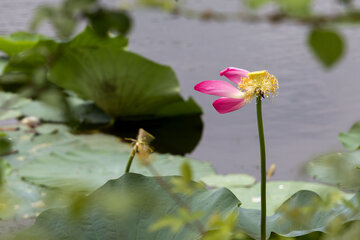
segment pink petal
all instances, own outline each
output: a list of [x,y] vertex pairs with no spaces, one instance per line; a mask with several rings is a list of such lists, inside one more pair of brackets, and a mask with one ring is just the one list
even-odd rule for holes
[[246,70],[233,67],[229,67],[224,70],[220,72],[220,76],[224,76],[228,78],[230,80],[237,84],[239,84],[241,82],[241,78],[246,77],[249,72],[249,71]]
[[213,105],[216,110],[221,114],[222,114],[234,111],[239,109],[245,105],[246,103],[245,99],[240,99],[228,98],[224,97],[224,98],[217,99],[217,100],[213,102]]
[[195,85],[194,89],[200,92],[207,94],[214,95],[222,97],[238,98],[242,98],[243,97],[243,93],[238,89],[231,84],[227,82],[219,80],[207,80]]

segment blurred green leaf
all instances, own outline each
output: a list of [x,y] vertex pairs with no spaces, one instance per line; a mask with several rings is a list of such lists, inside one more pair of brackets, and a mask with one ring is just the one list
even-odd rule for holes
[[3,135],[3,132],[1,132],[0,141],[0,155],[6,154],[7,153],[11,151],[12,147],[12,141],[8,138],[6,134]]
[[276,3],[280,6],[281,10],[285,12],[287,14],[295,16],[301,16],[301,17],[305,16],[309,16],[311,12],[311,9],[313,0],[271,0]]
[[38,34],[29,33],[25,32],[16,32],[9,35],[1,36],[0,37],[0,50],[10,56],[12,56],[27,49],[29,49],[35,46],[40,40],[44,40],[47,39],[45,36]]
[[[206,232],[204,237],[201,239],[206,240],[216,240],[220,239],[225,240],[230,240],[239,239],[239,234],[241,233],[236,234],[237,236],[238,237],[234,238],[234,232],[236,232],[236,226],[237,216],[235,212],[234,212],[223,218],[218,214],[213,214],[210,219],[208,224],[209,226],[212,230]],[[245,233],[242,237],[240,238],[245,237]]]
[[30,29],[34,31],[38,29],[43,22],[48,21],[52,26],[59,37],[63,39],[67,39],[71,37],[75,30],[82,15],[93,8],[95,3],[98,1],[94,0],[65,0],[61,4],[56,6],[50,5],[43,5],[38,8],[37,9],[30,24]]
[[[29,229],[19,234],[14,240],[48,239],[59,240],[72,238],[77,239],[93,239],[94,233],[91,229],[96,231],[97,240],[106,239],[134,239],[134,235],[140,239],[154,240],[169,239],[179,240],[188,239],[200,239],[201,235],[198,229],[192,224],[179,229],[179,223],[174,224],[179,231],[173,233],[168,227],[152,233],[148,231],[149,227],[159,219],[166,215],[174,216],[180,207],[176,204],[166,191],[159,185],[157,179],[153,177],[146,177],[136,174],[127,174],[118,179],[110,181],[86,198],[89,204],[81,217],[74,220],[70,212],[71,208],[47,210],[38,217],[36,223]],[[288,237],[296,237],[319,231],[324,232],[330,221],[341,216],[341,224],[360,219],[360,214],[342,205],[335,205],[331,208],[327,209],[322,208],[323,200],[316,194],[310,191],[299,191],[280,206],[274,215],[267,217],[267,223],[268,227],[267,238],[269,238],[271,232]],[[224,188],[217,190],[199,190],[190,197],[182,198],[193,212],[202,212],[203,216],[199,220],[205,227],[215,212],[225,217],[233,213],[237,214],[236,230],[241,231],[256,239],[260,239],[260,210],[238,208],[239,202],[231,192]],[[125,211],[115,211],[111,208],[120,204]],[[111,195],[115,195],[117,200],[110,205],[108,199]],[[132,201],[117,201],[126,197],[132,195]],[[357,196],[351,200],[358,207]],[[164,181],[168,182],[170,177],[163,177]],[[229,219],[230,224],[234,219]]]
[[335,63],[339,61],[343,54],[345,46],[342,36],[334,30],[328,29],[314,28],[310,33],[308,41],[310,48],[313,52],[318,60],[326,67],[328,68],[332,67]]
[[246,0],[245,2],[247,6],[253,9],[257,9],[271,2],[273,0]]
[[[198,239],[201,235],[193,224],[187,225],[185,228],[175,227],[180,230],[176,234],[167,228],[154,232],[149,232],[149,228],[152,224],[165,216],[177,216],[180,210],[181,220],[185,217],[187,221],[193,217],[187,218],[188,214],[181,213],[181,209],[158,183],[157,179],[153,177],[146,177],[136,174],[127,174],[116,180],[112,180],[107,183],[88,197],[88,202],[91,203],[82,217],[75,221],[71,216],[68,209],[55,209],[45,212],[39,216],[35,225],[28,230],[18,235],[16,239],[36,240],[48,239],[57,240],[69,238],[78,239],[93,239],[94,233],[87,229],[95,229],[97,240],[104,239],[132,239],[136,238],[149,240],[172,239],[176,240],[193,239]],[[196,212],[202,212],[202,217],[198,220],[205,223],[213,211],[224,214],[235,209],[238,201],[228,190],[224,189],[214,191],[204,190],[196,191],[191,197],[184,197],[183,200],[189,204],[189,208]],[[116,200],[113,204],[108,204],[106,209],[103,203],[112,195],[116,196]],[[122,205],[126,212],[113,211],[111,208],[117,205]],[[129,195],[133,197],[132,201],[124,202],[117,200],[125,198]],[[173,222],[172,226],[183,225],[173,218],[169,219]],[[164,181],[168,182],[170,177],[164,177]],[[196,213],[196,219],[199,215]]]
[[137,0],[136,3],[142,6],[153,8],[157,8],[162,10],[171,12],[172,11],[175,9],[176,5],[177,4],[175,0]]
[[345,133],[341,132],[338,137],[338,140],[343,144],[344,148],[345,148],[352,151],[360,148],[360,121],[358,122],[356,122],[351,128],[348,133]]
[[175,233],[181,230],[181,228],[185,227],[189,224],[194,224],[194,222],[199,220],[202,216],[203,215],[201,211],[195,212],[190,212],[186,209],[182,208],[179,208],[176,213],[177,214],[170,215],[166,215],[158,220],[153,224],[149,227],[149,231],[152,232],[157,231],[164,228],[170,228],[173,233]]
[[281,11],[288,15],[305,17],[303,16],[309,16],[311,12],[311,9],[313,0],[246,0],[245,2],[248,7],[256,10],[268,4],[269,4],[273,3],[277,5]]
[[[0,189],[4,183],[9,175],[11,175],[12,169],[11,165],[3,160],[4,159],[0,158]],[[1,141],[0,143],[0,147],[3,147]],[[1,150],[3,150],[2,148]]]
[[62,50],[68,50],[68,48],[72,49],[73,48],[95,48],[104,47],[118,49],[124,49],[128,44],[128,40],[127,38],[122,36],[106,37],[99,36],[92,28],[88,27],[86,27],[81,33],[77,35],[70,41],[66,43],[62,44],[61,43]]
[[327,154],[316,158],[307,164],[306,170],[307,174],[317,180],[327,183],[336,185],[346,189],[355,190],[359,191],[360,187],[360,151],[356,151],[354,152],[342,152]]
[[113,11],[109,10],[99,9],[98,11],[87,14],[90,24],[98,35],[106,37],[110,33],[116,32],[117,34],[124,35],[128,34],[131,28],[131,19],[129,15],[124,11],[116,10],[118,11]]
[[2,75],[5,68],[8,62],[8,59],[1,57],[0,58],[0,77]]

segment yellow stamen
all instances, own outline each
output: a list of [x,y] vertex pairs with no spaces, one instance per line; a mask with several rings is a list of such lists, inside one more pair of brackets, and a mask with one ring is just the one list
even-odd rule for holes
[[278,81],[275,76],[274,76],[270,74],[265,70],[261,71],[258,71],[252,72],[247,75],[247,77],[243,77],[238,85],[239,89],[243,91],[244,91],[246,101],[249,102],[256,96],[260,95],[267,98],[271,95],[277,95],[278,85]]

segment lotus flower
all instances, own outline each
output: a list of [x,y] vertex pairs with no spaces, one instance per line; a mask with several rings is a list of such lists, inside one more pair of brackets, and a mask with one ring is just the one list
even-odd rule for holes
[[277,95],[278,85],[278,80],[272,75],[265,70],[261,71],[250,72],[246,70],[233,67],[230,67],[220,72],[220,76],[224,76],[237,85],[237,88],[230,83],[220,80],[207,80],[195,85],[194,89],[200,92],[221,97],[213,102],[214,108],[221,114],[232,112],[241,108],[252,100],[256,96],[268,97],[271,95]]

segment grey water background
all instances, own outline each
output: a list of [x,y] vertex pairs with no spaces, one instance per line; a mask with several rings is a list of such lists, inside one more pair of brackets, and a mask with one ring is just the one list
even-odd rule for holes
[[[360,120],[360,68],[360,28],[353,26],[340,27],[340,32],[344,35],[347,45],[343,59],[331,70],[324,69],[315,59],[306,44],[308,27],[292,23],[277,24],[261,23],[254,24],[237,21],[229,22],[221,22],[194,20],[179,16],[174,16],[152,10],[138,9],[132,13],[134,24],[130,37],[129,49],[153,60],[171,66],[177,74],[184,97],[193,96],[203,109],[204,129],[202,139],[194,151],[187,156],[212,163],[218,173],[247,173],[258,177],[259,167],[259,152],[256,121],[255,102],[249,104],[239,111],[223,115],[218,114],[213,108],[211,104],[217,97],[202,94],[194,91],[193,86],[200,81],[220,79],[219,72],[229,66],[244,68],[251,71],[266,69],[279,79],[279,96],[266,100],[263,108],[268,164],[276,164],[276,172],[273,179],[298,180],[307,178],[301,171],[303,166],[307,161],[320,154],[343,149],[337,138],[339,131],[347,131],[355,121]],[[20,30],[27,30],[29,21],[35,9],[43,3],[58,3],[60,0],[0,0],[0,34],[7,34]],[[233,10],[239,7],[237,0],[197,0],[190,3],[197,9]],[[333,1],[323,0],[316,3],[317,11],[331,12],[338,11]],[[39,32],[53,36],[50,26],[45,24]],[[118,0],[102,1],[111,6],[117,6]]]

